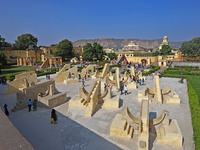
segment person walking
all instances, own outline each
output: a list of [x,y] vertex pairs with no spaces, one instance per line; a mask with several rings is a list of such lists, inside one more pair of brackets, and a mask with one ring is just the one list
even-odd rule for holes
[[81,76],[82,75],[78,74],[79,78],[79,82],[81,82]]
[[123,93],[123,85],[120,85],[121,96]]
[[106,91],[106,87],[107,87],[106,83],[104,83],[104,93]]
[[87,74],[85,72],[85,82],[87,78]]
[[52,109],[51,114],[51,123],[53,123],[57,124],[57,117],[55,109]]
[[35,99],[33,102],[33,111],[37,111],[37,101]]
[[5,115],[8,116],[9,116],[9,112],[7,106],[9,105],[5,104],[4,103],[4,107]]
[[84,87],[85,86],[84,83],[84,78],[82,78],[82,86]]
[[127,94],[128,90],[127,86],[126,84],[124,88],[125,92],[125,95],[129,94],[128,93]]
[[152,74],[152,79],[154,79],[155,73]]
[[144,85],[144,78],[142,78],[142,85]]
[[31,110],[32,102],[30,98],[27,103],[29,113]]
[[139,83],[141,87],[141,79],[139,79]]

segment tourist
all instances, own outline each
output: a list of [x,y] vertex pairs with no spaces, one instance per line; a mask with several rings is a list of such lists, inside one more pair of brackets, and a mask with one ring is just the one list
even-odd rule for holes
[[142,85],[144,85],[144,78],[142,78]]
[[84,87],[85,86],[84,83],[84,78],[82,78],[82,86]]
[[90,73],[88,71],[88,79],[90,77]]
[[125,91],[125,95],[129,94],[127,92],[128,88],[127,90],[127,86],[126,84],[124,89]]
[[139,79],[139,84],[141,87],[141,79]]
[[29,113],[31,111],[32,103],[31,99],[29,99],[27,103]]
[[4,104],[4,109],[6,117],[7,116],[9,116],[9,112],[7,108],[8,105],[6,104]]
[[79,74],[78,73],[79,77],[79,82],[81,82],[81,75]]
[[121,96],[123,93],[123,85],[120,85]]
[[35,99],[33,102],[33,111],[37,111],[37,101]]
[[75,77],[73,73],[72,74],[72,79],[76,78]]
[[46,80],[48,80],[48,75],[46,73]]
[[52,109],[51,114],[51,123],[53,123],[57,124],[57,117],[55,109]]
[[154,79],[155,73],[152,74],[152,79]]
[[85,81],[87,78],[87,74],[85,72]]
[[105,82],[104,85],[104,93],[106,91],[106,87],[107,87]]

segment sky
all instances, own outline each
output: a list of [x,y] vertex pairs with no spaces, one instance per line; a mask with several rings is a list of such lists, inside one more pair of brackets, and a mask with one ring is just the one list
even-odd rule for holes
[[162,39],[164,35],[168,36],[169,41],[173,42],[176,41],[187,41],[200,36],[200,1],[198,0],[122,0],[0,0],[0,34],[7,42],[14,43],[18,36],[22,34],[29,33],[38,38],[38,45],[44,45],[48,46],[52,44],[56,44],[65,39],[71,40],[73,42],[80,39],[112,38],[121,39],[127,39],[131,38],[138,39]]

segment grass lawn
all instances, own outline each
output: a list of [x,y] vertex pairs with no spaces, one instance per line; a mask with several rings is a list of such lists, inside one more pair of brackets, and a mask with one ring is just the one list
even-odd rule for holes
[[200,103],[200,76],[187,76],[187,78],[190,82],[193,89],[194,89],[197,94],[199,98],[199,105]]
[[35,68],[36,67],[26,66],[17,66],[5,65],[1,67],[2,69],[1,68],[2,73],[0,74],[0,78],[3,77],[5,77],[5,75],[8,79],[9,81],[9,77],[14,76],[17,74],[19,74],[23,72],[33,71]]

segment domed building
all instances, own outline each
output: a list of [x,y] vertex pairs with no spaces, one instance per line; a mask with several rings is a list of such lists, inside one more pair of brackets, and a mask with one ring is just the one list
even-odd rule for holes
[[164,45],[169,45],[168,38],[167,36],[164,36],[162,44],[159,46],[159,50],[163,48],[161,47]]

